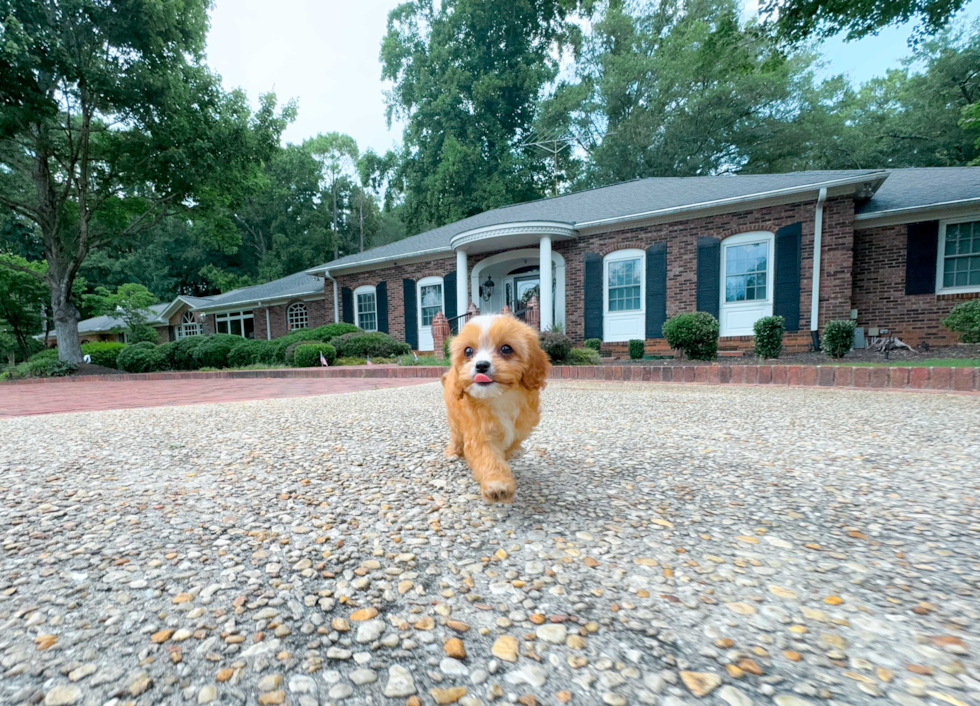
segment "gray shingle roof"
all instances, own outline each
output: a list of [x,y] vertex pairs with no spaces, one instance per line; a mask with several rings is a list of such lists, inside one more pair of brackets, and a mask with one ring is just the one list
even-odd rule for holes
[[888,177],[873,198],[859,207],[857,211],[860,215],[880,213],[897,209],[918,208],[971,199],[980,199],[980,167],[959,167],[943,168],[914,168],[891,170]]
[[299,272],[277,280],[262,284],[234,290],[209,298],[208,302],[196,308],[205,309],[221,308],[239,304],[246,304],[268,300],[276,300],[296,296],[304,296],[323,292],[323,279],[303,272]]
[[887,175],[883,185],[871,200],[862,206],[860,213],[870,213],[897,207],[926,205],[948,201],[954,198],[980,198],[980,168],[936,168],[928,169],[808,171],[779,174],[735,175],[696,177],[653,177],[495,209],[386,245],[353,255],[346,256],[313,269],[319,271],[430,252],[449,252],[452,236],[476,228],[518,221],[556,221],[578,225],[600,220],[619,218],[642,213],[688,207],[720,200],[744,198],[780,190],[816,185],[823,182],[854,177]]

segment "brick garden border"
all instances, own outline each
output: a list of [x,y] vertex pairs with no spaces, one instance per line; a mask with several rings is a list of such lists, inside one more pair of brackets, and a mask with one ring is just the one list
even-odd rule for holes
[[[774,386],[831,387],[851,389],[879,389],[926,390],[956,392],[980,392],[980,368],[781,365],[712,365],[646,366],[554,366],[550,379],[575,380],[633,381],[672,383],[769,385]],[[169,380],[299,378],[439,378],[446,368],[435,366],[401,366],[379,365],[320,368],[296,368],[257,370],[100,375],[34,379],[2,382],[0,386],[30,384],[64,384],[76,382],[111,382]]]

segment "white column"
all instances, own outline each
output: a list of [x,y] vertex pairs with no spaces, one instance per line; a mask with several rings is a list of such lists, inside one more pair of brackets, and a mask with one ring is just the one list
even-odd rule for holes
[[456,250],[457,269],[456,274],[456,287],[457,315],[461,316],[466,313],[469,302],[468,296],[469,284],[469,275],[467,267],[467,253],[462,250]]
[[540,241],[540,260],[539,264],[540,276],[540,331],[548,331],[553,324],[553,313],[552,261],[551,240],[549,236],[543,236]]
[[334,319],[334,323],[340,323],[339,299],[338,284],[336,280],[332,278],[333,299]]

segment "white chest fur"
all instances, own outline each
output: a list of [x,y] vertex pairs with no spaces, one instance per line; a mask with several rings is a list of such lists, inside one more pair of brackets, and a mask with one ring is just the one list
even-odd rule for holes
[[517,418],[520,414],[523,397],[518,391],[508,390],[487,402],[493,410],[502,436],[502,446],[507,449],[513,442],[515,437],[515,426]]

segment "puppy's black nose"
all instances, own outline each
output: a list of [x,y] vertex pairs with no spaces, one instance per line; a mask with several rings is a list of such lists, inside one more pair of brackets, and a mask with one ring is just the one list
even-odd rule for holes
[[475,370],[479,373],[486,373],[490,368],[490,363],[487,361],[480,361],[475,364]]

